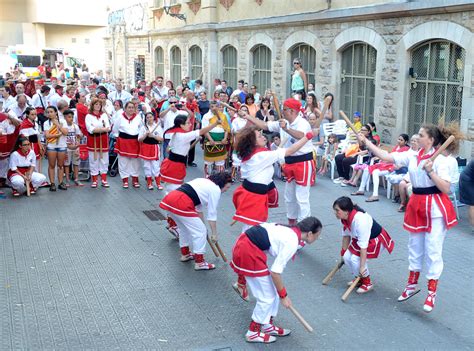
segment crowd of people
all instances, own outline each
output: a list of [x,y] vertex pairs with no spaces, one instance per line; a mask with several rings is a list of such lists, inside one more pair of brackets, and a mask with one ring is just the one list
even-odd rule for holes
[[[142,174],[148,190],[165,190],[160,207],[168,213],[168,230],[178,238],[182,262],[193,261],[197,271],[213,270],[215,265],[204,260],[207,232],[202,209],[207,208],[207,219],[211,232],[210,242],[217,242],[217,211],[221,193],[228,190],[233,182],[240,183],[233,193],[234,221],[242,224],[242,233],[234,245],[231,265],[238,276],[233,289],[247,302],[250,290],[257,301],[246,337],[249,342],[274,342],[276,336],[286,336],[291,332],[274,324],[280,300],[285,307],[292,306],[280,274],[297,251],[318,238],[322,229],[321,221],[311,216],[310,189],[315,183],[317,173],[322,176],[335,166],[339,177],[333,181],[343,187],[357,187],[351,196],[364,196],[371,181],[374,189],[366,202],[379,201],[379,178],[384,177],[396,187],[395,201],[400,201],[399,212],[405,212],[404,228],[409,232],[409,279],[398,301],[404,301],[418,292],[416,288],[425,256],[428,282],[428,293],[423,308],[428,313],[434,308],[437,284],[443,268],[442,249],[447,230],[458,223],[449,195],[452,183],[458,178],[456,156],[462,136],[457,126],[424,125],[416,135],[401,134],[388,152],[382,149],[375,123],[362,124],[363,116],[356,110],[353,115],[353,131],[333,113],[334,94],[327,93],[319,100],[301,67],[301,61],[296,59],[292,84],[293,96],[280,103],[272,91],[266,90],[260,95],[257,88],[240,80],[235,90],[224,80],[216,79],[208,90],[202,80],[185,77],[177,86],[160,76],[150,82],[142,81],[128,91],[121,81],[103,82],[96,78],[36,80],[1,86],[0,141],[0,186],[10,186],[14,197],[35,194],[39,187],[49,187],[49,191],[65,191],[72,186],[83,187],[79,174],[89,174],[91,188],[110,188],[107,175],[117,167],[124,189],[141,187]],[[374,289],[366,260],[377,258],[382,251],[393,252],[394,243],[387,231],[349,197],[343,196],[334,202],[333,209],[343,228],[341,256],[353,275],[360,278],[357,293],[364,294]],[[279,194],[274,182],[275,177],[285,181],[284,199],[287,211],[288,225],[267,223],[269,208],[279,207]],[[197,167],[195,147],[202,147],[204,158],[202,176],[185,183],[187,167]],[[431,159],[436,150],[451,134],[457,138],[435,160]],[[274,263],[268,268],[266,254],[276,257]],[[46,158],[48,179],[43,173]]]

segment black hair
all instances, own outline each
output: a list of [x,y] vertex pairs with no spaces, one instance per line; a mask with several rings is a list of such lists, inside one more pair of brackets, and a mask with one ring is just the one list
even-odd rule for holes
[[198,79],[194,82],[197,84],[202,85],[203,84],[202,80]]
[[409,140],[409,136],[407,134],[403,133],[399,135],[401,136],[399,137],[402,137],[404,140],[406,145],[407,143],[408,145]]
[[68,109],[64,111],[63,114],[64,116],[69,115],[75,116],[74,115],[74,111],[73,111],[69,109]]
[[368,123],[372,128],[375,133],[377,130],[377,128],[375,122],[371,121],[372,122],[368,122]]
[[57,116],[58,114],[58,110],[56,106],[50,105],[52,106],[48,106],[46,109],[46,110],[51,109],[55,111]]
[[175,128],[179,128],[183,125],[186,124],[188,117],[183,115],[177,115],[174,120],[174,124],[171,128],[167,129],[164,133],[165,134],[171,129]]
[[232,183],[232,177],[230,173],[228,172],[219,172],[221,173],[216,173],[209,176],[208,179],[215,183],[215,184],[219,186],[220,189],[223,189],[227,183]]
[[132,104],[134,106],[136,105],[132,102],[130,101],[125,104],[125,108],[127,108],[128,105]]
[[29,141],[29,139],[25,136],[22,134],[20,134],[17,139],[15,146],[15,150],[18,150],[25,141]]
[[260,105],[260,109],[263,109],[263,103],[266,102],[269,104],[269,108],[271,107],[271,103],[269,98],[265,97],[261,99]]
[[30,112],[34,110],[37,110],[33,107],[30,106],[26,108],[25,111],[25,115],[28,116],[29,116]]
[[115,100],[114,103],[117,102],[119,103],[121,109],[122,107],[123,109],[123,101],[119,99],[117,100]]
[[8,86],[7,86],[2,87],[6,90],[5,91],[9,93],[10,95],[12,91],[10,87]]
[[272,139],[276,137],[281,138],[279,133],[275,133],[272,135]]
[[334,210],[336,206],[338,207],[343,211],[350,212],[355,209],[361,212],[365,212],[362,208],[352,202],[352,201],[349,197],[343,196],[335,200],[333,204],[333,208]]
[[439,145],[443,140],[443,136],[442,136],[438,127],[432,124],[425,124],[421,126],[429,137],[433,138],[433,147],[435,147]]
[[100,81],[96,78],[92,79],[92,82],[96,84],[97,85],[99,85]]
[[238,80],[238,83],[244,84],[244,80]]
[[334,96],[333,94],[328,92],[328,94],[327,92],[324,96],[324,100],[327,97],[331,97],[331,101],[328,106],[328,109],[330,109],[332,105],[334,100]]
[[305,218],[296,224],[297,227],[303,232],[310,232],[315,233],[319,232],[322,228],[322,225],[319,219],[315,217],[311,216]]
[[43,85],[40,90],[41,93],[44,93],[50,91],[51,89],[49,86],[45,85]]

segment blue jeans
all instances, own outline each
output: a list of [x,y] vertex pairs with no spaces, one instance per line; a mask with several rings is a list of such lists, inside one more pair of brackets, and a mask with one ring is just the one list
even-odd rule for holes
[[163,159],[167,158],[168,155],[167,150],[170,140],[171,139],[164,139],[162,146],[163,146]]

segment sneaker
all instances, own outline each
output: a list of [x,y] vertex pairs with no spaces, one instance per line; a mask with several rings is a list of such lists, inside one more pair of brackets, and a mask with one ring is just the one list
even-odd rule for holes
[[291,332],[291,330],[282,328],[274,325],[271,319],[270,324],[266,324],[262,326],[262,332],[269,335],[282,337],[285,336],[289,335]]
[[366,293],[372,290],[373,288],[373,284],[369,283],[364,283],[360,285],[360,286],[356,291],[357,293],[362,294]]
[[63,182],[59,184],[58,187],[60,190],[67,190],[67,187],[65,183]]
[[261,331],[252,331],[248,330],[245,336],[246,341],[250,343],[272,343],[276,341],[275,337],[268,334],[266,334]]
[[135,188],[140,188],[140,184],[137,182],[135,183],[134,181],[133,186]]
[[66,180],[65,185],[68,189],[70,187],[70,183],[71,182],[67,181]]
[[199,263],[195,263],[195,265],[194,269],[197,270],[211,270],[215,269],[215,265],[207,262],[205,261]]
[[434,307],[436,295],[436,291],[428,291],[428,294],[423,307],[423,310],[428,313],[432,311]]
[[177,229],[177,227],[169,227],[168,225],[167,230],[173,235],[174,239],[179,240],[179,233]]
[[[348,282],[347,281],[347,285],[348,287],[352,285],[352,284],[356,278],[354,278],[354,279]],[[360,287],[362,285],[362,281],[360,279],[359,282],[356,287]]]
[[35,188],[31,186],[30,190],[30,194],[32,195],[36,194],[36,188]]
[[102,187],[107,188],[111,187],[110,186],[109,183],[105,180],[106,181],[102,180],[101,183]]
[[333,183],[338,184],[340,183],[345,179],[341,177],[339,178],[337,178],[333,180]]
[[56,187],[55,183],[51,183],[50,186],[49,192],[50,191],[55,192],[56,191]]
[[162,184],[158,185],[158,190],[162,190],[165,188],[161,185]]
[[17,190],[13,189],[12,192],[13,197],[19,197],[20,195],[20,194]]
[[75,180],[74,181],[75,186],[81,187],[85,185],[83,184],[78,180],[77,179]]
[[350,185],[348,183],[340,182],[340,186],[343,187],[347,187]]
[[182,262],[187,262],[191,260],[194,260],[194,255],[191,253],[185,255],[181,255],[180,260]]
[[236,282],[232,286],[233,288],[242,299],[247,302],[249,301],[249,296],[247,288],[248,287],[244,284],[240,284]]
[[97,188],[98,184],[97,181],[93,181],[91,184],[91,188]]
[[123,182],[123,187],[124,189],[128,189],[129,187],[128,179],[124,179]]
[[402,302],[410,298],[420,292],[420,289],[416,289],[417,284],[407,284],[404,290],[400,296],[398,298],[398,302]]

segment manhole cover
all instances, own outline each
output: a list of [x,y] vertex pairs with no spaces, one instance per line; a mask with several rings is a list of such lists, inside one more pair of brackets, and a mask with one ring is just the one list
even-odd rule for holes
[[142,212],[152,221],[158,221],[165,220],[166,218],[160,211],[156,210],[148,210]]

